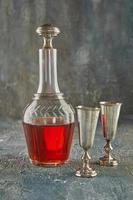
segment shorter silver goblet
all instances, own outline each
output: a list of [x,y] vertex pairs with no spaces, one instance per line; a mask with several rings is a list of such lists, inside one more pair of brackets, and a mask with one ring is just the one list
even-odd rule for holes
[[84,150],[84,154],[82,157],[82,167],[78,170],[76,171],[75,175],[79,177],[93,177],[97,175],[97,172],[93,169],[90,166],[90,159],[91,159],[88,153],[88,150],[92,147],[96,130],[99,114],[100,108],[96,108],[80,106],[77,106],[76,109],[77,109],[77,113],[79,130],[79,141],[80,145]]
[[118,164],[117,160],[116,159],[112,157],[111,152],[113,148],[112,148],[111,144],[111,140],[113,140],[115,138],[117,127],[119,117],[121,106],[123,104],[116,102],[100,102],[101,110],[101,119],[102,125],[103,135],[106,141],[106,145],[104,147],[104,156],[99,159],[99,164],[102,166],[117,166]]

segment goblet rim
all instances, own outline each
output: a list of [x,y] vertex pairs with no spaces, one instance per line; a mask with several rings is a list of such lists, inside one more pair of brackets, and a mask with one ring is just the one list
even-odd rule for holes
[[111,106],[118,105],[122,105],[122,103],[121,102],[109,101],[103,101],[99,102],[100,105]]
[[82,110],[93,111],[100,111],[100,108],[98,107],[89,107],[81,105],[77,106],[76,105],[76,109]]

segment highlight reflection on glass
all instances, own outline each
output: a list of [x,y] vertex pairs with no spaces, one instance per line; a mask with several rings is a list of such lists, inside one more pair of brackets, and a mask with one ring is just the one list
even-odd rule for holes
[[79,141],[80,145],[84,150],[84,154],[82,158],[82,167],[78,170],[77,170],[75,174],[76,176],[85,177],[93,177],[97,175],[96,171],[91,168],[90,165],[90,157],[88,153],[88,149],[89,149],[92,147],[94,139],[97,123],[99,115],[100,108],[94,108],[81,106],[77,106],[79,107],[76,107],[77,111],[77,114],[79,126]]
[[117,102],[116,103],[112,102],[100,102],[101,110],[101,121],[102,125],[103,135],[107,143],[106,144],[104,147],[105,155],[101,158],[99,160],[99,164],[102,166],[106,165],[107,166],[114,166],[118,165],[118,163],[116,159],[112,157],[111,152],[112,148],[111,144],[111,140],[113,140],[114,139],[116,134],[118,121],[121,107],[122,104]]

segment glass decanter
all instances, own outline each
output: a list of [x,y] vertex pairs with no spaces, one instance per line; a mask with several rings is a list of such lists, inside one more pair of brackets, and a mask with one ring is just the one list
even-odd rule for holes
[[70,152],[74,130],[75,122],[74,111],[72,107],[64,98],[62,93],[60,92],[57,79],[57,50],[53,48],[52,43],[52,39],[60,33],[60,31],[58,28],[48,24],[46,24],[37,28],[36,32],[44,38],[44,43],[42,49],[39,49],[39,84],[37,92],[34,96],[32,102],[24,109],[23,125],[27,146],[29,156],[31,163],[38,165],[50,165],[55,166],[59,164],[62,164],[68,159]]

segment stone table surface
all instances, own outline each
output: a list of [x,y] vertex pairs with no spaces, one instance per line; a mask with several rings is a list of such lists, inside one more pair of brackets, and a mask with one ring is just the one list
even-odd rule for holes
[[78,144],[77,130],[75,130],[75,136],[69,162],[59,167],[49,168],[40,167],[31,165],[27,157],[27,153],[25,141],[21,123],[21,121],[13,121],[9,119],[0,119],[0,200],[133,200],[133,116],[126,116],[120,120],[116,139],[113,143],[114,151],[115,155],[119,162],[119,167],[99,167],[97,163],[98,159],[102,154],[102,149],[105,143],[105,142],[102,136],[100,123],[98,126],[94,143],[94,145],[90,152],[92,158],[93,167],[98,171],[98,176],[94,178],[78,178],[74,176],[75,169],[79,167],[82,150]]

